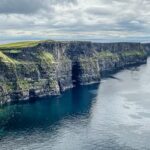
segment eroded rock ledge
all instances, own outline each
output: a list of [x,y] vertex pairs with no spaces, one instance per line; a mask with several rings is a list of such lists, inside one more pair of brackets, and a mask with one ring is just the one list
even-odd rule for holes
[[119,69],[123,69],[124,67],[146,63],[147,57],[150,52],[150,44],[130,43],[101,43],[83,42],[79,42],[74,41],[70,42],[46,41],[41,41],[43,42],[38,42],[33,45],[22,47],[9,46],[11,47],[1,46],[0,49],[0,103],[3,104],[8,102],[28,100],[30,98],[39,97],[49,95],[57,95],[69,88],[71,88],[75,85],[80,84],[82,85],[100,82],[102,76],[103,76],[107,73],[112,72]]

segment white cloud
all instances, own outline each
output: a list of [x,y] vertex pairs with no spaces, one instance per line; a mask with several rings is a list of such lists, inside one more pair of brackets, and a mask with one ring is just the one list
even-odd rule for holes
[[[87,40],[112,41],[135,41],[139,41],[148,40],[150,32],[150,20],[149,16],[150,4],[149,0],[90,0],[39,0],[23,0],[2,0],[2,3],[0,5],[0,41],[4,40],[13,39],[28,39],[26,38],[34,39],[45,38],[58,39],[66,39],[70,40],[75,39]],[[11,1],[12,6],[10,6],[10,1]]]

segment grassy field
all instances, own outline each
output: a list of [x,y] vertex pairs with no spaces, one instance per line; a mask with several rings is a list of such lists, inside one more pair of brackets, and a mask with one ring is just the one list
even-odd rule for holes
[[2,50],[9,49],[19,49],[29,47],[33,47],[37,45],[43,41],[25,41],[23,42],[18,42],[14,43],[4,44],[0,45],[0,49]]

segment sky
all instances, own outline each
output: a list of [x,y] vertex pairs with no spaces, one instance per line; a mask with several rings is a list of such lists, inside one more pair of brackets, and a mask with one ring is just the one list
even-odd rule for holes
[[150,0],[0,0],[0,43],[6,43],[14,41],[29,40],[44,40],[48,39],[57,40],[85,40],[99,42],[115,42],[119,41],[123,42],[127,41],[138,42],[150,42]]

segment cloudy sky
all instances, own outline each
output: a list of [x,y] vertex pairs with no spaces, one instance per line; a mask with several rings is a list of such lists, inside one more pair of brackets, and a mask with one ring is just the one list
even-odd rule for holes
[[71,40],[87,40],[104,42],[127,41],[137,41],[145,42],[150,41],[150,0],[0,0],[0,43],[10,42],[11,41],[43,39]]

